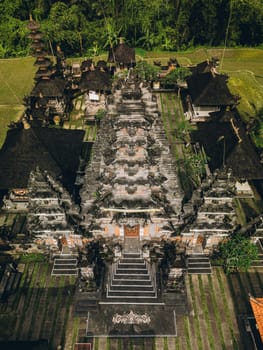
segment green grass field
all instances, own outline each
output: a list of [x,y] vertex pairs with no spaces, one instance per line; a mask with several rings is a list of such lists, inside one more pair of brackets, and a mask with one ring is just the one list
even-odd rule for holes
[[23,97],[28,94],[31,90],[34,83],[33,79],[36,69],[33,64],[34,62],[34,58],[28,57],[27,58],[13,59],[0,60],[0,82],[1,86],[0,93],[0,147],[1,147],[5,139],[8,124],[14,120],[18,120],[22,116],[24,108],[23,104]]

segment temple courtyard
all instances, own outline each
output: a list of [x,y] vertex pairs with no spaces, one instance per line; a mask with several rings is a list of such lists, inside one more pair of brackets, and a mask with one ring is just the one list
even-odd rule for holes
[[[158,306],[152,311],[151,306],[137,308],[131,305],[125,306],[121,310],[113,305],[109,308],[99,304],[98,311],[90,311],[89,318],[76,316],[75,305],[76,281],[75,277],[63,276],[59,277],[51,276],[52,265],[46,262],[35,263],[29,262],[19,264],[18,270],[24,272],[17,292],[9,297],[8,302],[0,304],[0,320],[1,334],[7,339],[14,341],[49,339],[49,348],[58,349],[60,344],[63,349],[70,350],[74,349],[74,344],[86,342],[91,339],[95,349],[103,350],[150,349],[170,350],[175,349],[252,349],[249,336],[245,329],[245,316],[251,314],[248,298],[248,293],[258,296],[262,295],[263,287],[262,268],[252,268],[246,273],[238,273],[226,276],[221,267],[213,267],[212,275],[185,275],[188,313],[184,315],[171,312],[168,320],[162,319],[163,312],[168,307]],[[147,334],[141,337],[134,333],[135,337],[121,337],[115,338],[100,331],[96,334],[102,333],[100,337],[89,338],[94,331],[95,313],[98,312],[106,317],[100,318],[101,326],[108,321],[106,313],[110,313],[110,321],[112,316],[111,311],[121,314],[133,312],[152,316],[154,312],[160,315],[159,326],[156,325],[155,331],[163,331],[167,336],[158,335],[148,339]]]

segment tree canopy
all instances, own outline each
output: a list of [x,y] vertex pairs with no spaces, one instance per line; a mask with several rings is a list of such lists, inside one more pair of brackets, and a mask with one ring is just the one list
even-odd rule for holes
[[224,266],[226,273],[234,271],[246,271],[250,266],[253,260],[257,259],[258,251],[256,245],[252,243],[250,239],[238,233],[226,241],[220,244],[219,248],[219,252],[224,262]]
[[253,46],[262,44],[263,30],[263,11],[262,0],[132,0],[66,0],[62,1],[50,0],[1,0],[0,7],[0,58],[25,55],[28,53],[28,43],[26,25],[30,14],[39,22],[46,37],[54,45],[59,44],[67,55],[82,55],[92,51],[94,47],[102,50],[105,46],[114,44],[118,36],[124,37],[131,45],[147,49],[180,50],[199,45],[222,45],[226,42],[228,46],[242,45]]

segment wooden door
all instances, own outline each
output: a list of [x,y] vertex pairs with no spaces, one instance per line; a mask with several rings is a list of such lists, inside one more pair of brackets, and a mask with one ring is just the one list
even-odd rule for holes
[[124,226],[124,236],[127,237],[139,237],[139,235],[140,225],[136,225],[132,227],[125,225]]

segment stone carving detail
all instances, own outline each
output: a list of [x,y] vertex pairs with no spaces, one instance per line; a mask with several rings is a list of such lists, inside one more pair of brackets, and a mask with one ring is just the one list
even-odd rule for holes
[[[84,217],[81,225],[86,232],[91,232],[95,237],[102,236],[112,236],[118,233],[122,236],[120,228],[123,224],[132,226],[139,225],[144,226],[147,221],[151,228],[148,235],[160,237],[172,233],[162,229],[167,221],[172,222],[174,227],[178,228],[182,223],[181,217],[183,194],[176,171],[176,164],[172,156],[158,109],[157,101],[153,101],[151,92],[147,87],[139,83],[130,70],[129,77],[114,90],[114,105],[108,106],[108,112],[100,124],[100,130],[93,148],[91,161],[85,170],[83,178],[83,185],[80,190],[81,202],[81,211]],[[102,228],[96,231],[91,227],[93,223]],[[151,213],[146,214],[145,209],[154,209]],[[141,215],[138,217],[136,210],[139,210]],[[117,217],[116,213],[124,213]],[[116,223],[119,228],[116,232]],[[127,214],[123,210],[127,209]]]
[[143,314],[138,314],[134,313],[131,309],[130,313],[125,314],[121,315],[119,314],[115,314],[112,319],[112,322],[115,324],[121,324],[119,323],[126,324],[148,324],[151,322],[151,318],[150,317],[147,313]]

